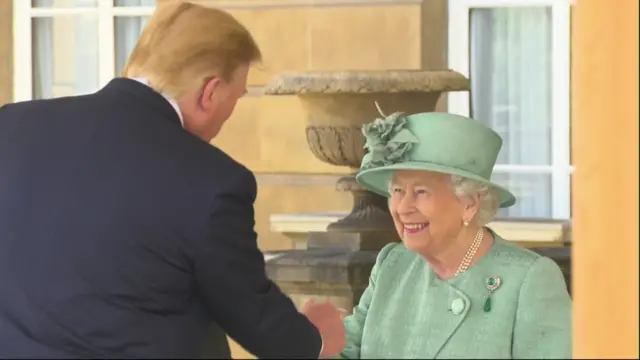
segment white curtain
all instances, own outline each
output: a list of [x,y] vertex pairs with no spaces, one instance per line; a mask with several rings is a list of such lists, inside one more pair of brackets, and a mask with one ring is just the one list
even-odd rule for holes
[[[509,8],[478,8],[471,11],[470,51],[471,107],[472,116],[491,127],[502,136],[504,142],[497,164],[508,165],[551,165],[551,157],[551,9],[540,7],[513,7]],[[511,189],[519,199],[516,206],[501,211],[500,216],[519,217],[551,217],[551,174],[498,172],[494,174],[493,180]]]
[[[38,99],[89,93],[99,89],[99,56],[112,56],[108,54],[99,54],[98,45],[100,41],[98,33],[98,17],[94,14],[66,15],[52,17],[38,17],[32,19],[32,75],[33,98]],[[115,53],[115,61],[116,67],[113,71],[114,76],[119,75],[142,30],[148,21],[147,17],[116,17],[109,21],[114,21]],[[77,8],[82,7],[96,7],[99,0],[33,0],[33,7]],[[155,6],[156,0],[115,0],[114,5],[134,7],[145,6]]]
[[36,99],[53,98],[53,18],[40,18],[32,20],[32,34],[33,38],[32,53],[32,81],[33,97]]
[[[150,17],[116,17],[115,22],[115,46],[116,66],[115,75],[118,76],[121,72],[129,55],[133,49],[138,39],[140,34],[146,25]],[[115,5],[118,6],[155,6],[157,0],[116,0]]]

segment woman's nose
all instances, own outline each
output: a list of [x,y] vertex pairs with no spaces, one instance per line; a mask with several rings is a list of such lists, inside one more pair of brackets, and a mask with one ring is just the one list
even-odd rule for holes
[[407,192],[403,194],[403,195],[399,200],[396,211],[400,214],[407,214],[411,213],[416,210],[415,209],[415,199],[412,193],[408,192]]

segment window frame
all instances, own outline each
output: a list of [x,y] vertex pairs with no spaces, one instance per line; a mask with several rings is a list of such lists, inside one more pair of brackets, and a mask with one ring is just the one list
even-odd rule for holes
[[[552,154],[551,165],[532,165],[496,164],[493,172],[516,174],[551,174],[551,219],[571,219],[571,175],[573,171],[571,164],[570,107],[570,80],[571,4],[572,0],[448,0],[448,62],[449,68],[458,72],[469,78],[470,58],[470,11],[475,8],[487,8],[541,6],[552,7],[552,95],[551,138]],[[470,116],[470,107],[469,92],[448,93],[448,112],[466,116]]]
[[98,57],[99,65],[98,84],[99,88],[104,86],[116,76],[115,71],[116,66],[115,31],[115,19],[120,16],[139,17],[151,16],[155,10],[157,6],[115,6],[114,0],[97,0],[97,6],[89,7],[43,8],[33,8],[30,0],[13,0],[13,28],[14,40],[13,45],[14,65],[13,69],[14,101],[25,101],[33,99],[32,58],[32,19],[42,17],[47,18],[61,16],[92,14],[97,16],[98,26]]

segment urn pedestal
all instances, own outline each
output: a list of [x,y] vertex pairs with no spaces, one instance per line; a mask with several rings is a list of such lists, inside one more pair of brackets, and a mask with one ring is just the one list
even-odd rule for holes
[[271,278],[300,305],[310,296],[330,299],[338,305],[350,310],[358,301],[362,292],[368,283],[368,277],[379,250],[388,243],[399,240],[387,207],[387,199],[362,188],[354,179],[364,155],[364,139],[361,126],[381,116],[378,107],[387,115],[397,111],[409,114],[434,111],[440,95],[445,92],[469,90],[469,81],[462,75],[453,71],[398,70],[394,71],[360,71],[284,73],[273,79],[265,88],[265,96],[297,96],[306,112],[306,137],[310,149],[317,158],[326,163],[351,168],[351,174],[340,178],[336,185],[336,191],[349,191],[353,198],[353,206],[348,214],[331,223],[323,231],[309,232],[306,248],[267,254],[270,258],[267,262],[267,271]]

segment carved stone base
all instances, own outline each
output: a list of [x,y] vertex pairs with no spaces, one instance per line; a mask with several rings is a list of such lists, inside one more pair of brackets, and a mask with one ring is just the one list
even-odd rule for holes
[[370,250],[379,251],[387,244],[391,242],[401,242],[395,230],[388,231],[348,232],[310,232],[307,241],[307,247],[310,249],[344,249],[353,251],[362,250]]
[[335,305],[350,312],[358,302],[363,292],[368,285],[369,276],[378,254],[377,250],[321,249],[309,249],[305,250],[292,250],[273,252],[269,253],[270,258],[266,264],[267,274],[290,297],[299,308],[310,298],[332,301]]
[[357,232],[370,232],[383,231],[381,232],[395,231],[393,221],[388,209],[387,199],[381,196],[367,190],[357,183],[354,175],[348,175],[339,179],[336,185],[337,191],[347,191],[351,192],[354,202],[351,212],[343,218],[331,224],[326,228],[328,232],[352,233]]

